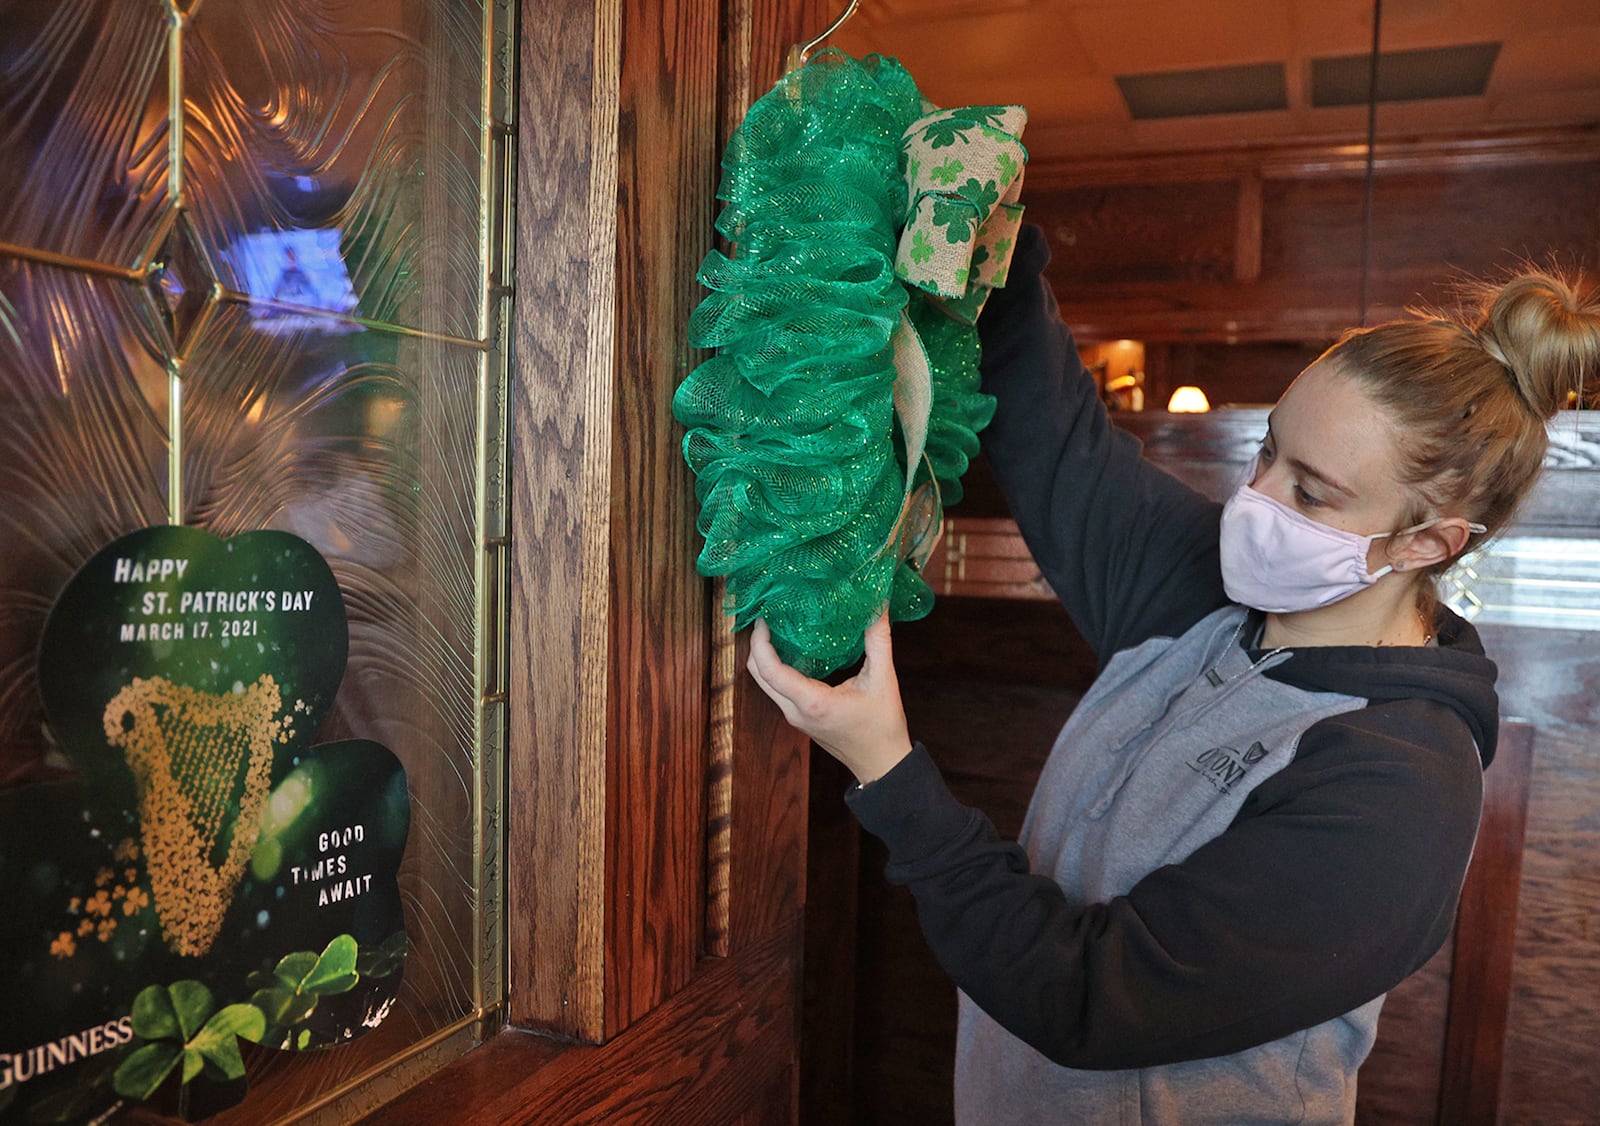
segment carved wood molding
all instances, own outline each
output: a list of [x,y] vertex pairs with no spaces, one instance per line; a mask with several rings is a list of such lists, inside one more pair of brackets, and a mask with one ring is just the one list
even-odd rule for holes
[[653,0],[521,0],[517,268],[510,416],[512,450],[507,875],[510,1022],[580,1041],[609,1041],[699,981],[706,952],[732,956],[792,924],[801,907],[807,746],[751,683],[705,581],[696,574],[695,499],[670,400],[695,356],[685,340],[688,316],[703,294],[694,275],[713,238],[715,176],[724,137],[752,94],[774,82],[789,47],[819,18],[814,0],[685,0],[664,6]]
[[511,512],[510,684],[517,690],[509,715],[507,756],[509,1019],[595,1040],[604,1033],[603,914],[596,906],[605,882],[605,740],[610,478],[615,356],[617,127],[621,2],[536,4],[522,0],[518,98],[517,273],[510,396]]
[[[1362,176],[1366,169],[1366,146],[1361,140],[1340,138],[1308,143],[1242,146],[1236,149],[1142,154],[1103,159],[1091,157],[1031,162],[1027,171],[1030,195],[1058,188],[1166,182],[1230,181],[1254,175],[1266,179]],[[1463,170],[1600,159],[1600,124],[1503,131],[1444,137],[1410,136],[1379,138],[1374,164],[1380,172]]]

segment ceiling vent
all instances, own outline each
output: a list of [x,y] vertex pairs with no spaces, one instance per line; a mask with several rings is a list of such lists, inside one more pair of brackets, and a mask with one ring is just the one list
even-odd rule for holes
[[[1378,102],[1393,102],[1483,96],[1501,44],[1497,42],[1379,53],[1376,89]],[[1312,59],[1311,66],[1311,105],[1317,108],[1367,104],[1371,77],[1370,54]]]
[[1144,120],[1281,110],[1287,109],[1286,83],[1283,63],[1267,63],[1163,73],[1121,76],[1115,79],[1134,120]]

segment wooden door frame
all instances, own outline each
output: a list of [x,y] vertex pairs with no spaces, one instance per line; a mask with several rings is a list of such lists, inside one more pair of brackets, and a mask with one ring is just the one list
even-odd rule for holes
[[507,1030],[377,1113],[381,1122],[703,1121],[797,1115],[798,996],[804,881],[808,746],[742,674],[745,638],[733,638],[709,585],[695,573],[694,494],[669,402],[694,357],[685,340],[686,319],[701,295],[693,276],[711,244],[720,151],[747,104],[778,77],[788,48],[826,19],[819,0],[521,0],[518,67],[516,272],[510,389],[509,735],[506,818]]

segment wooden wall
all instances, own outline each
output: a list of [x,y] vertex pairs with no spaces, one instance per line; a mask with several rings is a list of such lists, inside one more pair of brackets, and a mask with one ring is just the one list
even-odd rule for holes
[[1485,642],[1501,665],[1504,711],[1526,716],[1537,725],[1512,978],[1513,989],[1505,1046],[1500,1110],[1502,1122],[1592,1123],[1600,1111],[1600,878],[1600,672],[1595,633],[1485,629]]
[[[1054,252],[1050,277],[1066,316],[1083,342],[1132,338],[1148,345],[1147,404],[1159,408],[1176,385],[1195,382],[1215,402],[1272,402],[1302,365],[1347,327],[1362,323],[1364,157],[1347,145],[1146,158],[1113,163],[1038,163],[1029,170],[1028,219],[1043,226]],[[1504,135],[1467,140],[1384,144],[1374,183],[1367,323],[1398,316],[1408,305],[1450,303],[1464,279],[1501,274],[1523,263],[1555,260],[1594,271],[1600,268],[1600,131],[1573,128],[1556,134]]]
[[1319,339],[1307,341],[1246,341],[1233,344],[1199,341],[1155,343],[1146,345],[1146,402],[1151,409],[1163,409],[1176,387],[1187,385],[1200,386],[1213,406],[1270,405],[1276,401],[1296,375],[1319,356],[1331,340]]
[[686,341],[687,318],[702,295],[694,274],[712,244],[721,151],[746,105],[779,77],[791,45],[815,34],[827,21],[816,0],[521,0],[518,91],[516,281],[511,402],[512,503],[506,837],[509,986],[500,1034],[371,1117],[381,1123],[789,1123],[798,1117],[798,1025],[808,745],[740,671],[744,639],[734,640],[711,585],[694,573],[696,504],[670,400],[696,356]]

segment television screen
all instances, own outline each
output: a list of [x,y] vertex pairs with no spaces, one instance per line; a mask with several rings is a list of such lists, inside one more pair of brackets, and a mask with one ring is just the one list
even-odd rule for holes
[[278,332],[311,330],[341,333],[361,330],[359,325],[329,317],[324,314],[350,314],[359,303],[340,253],[341,232],[336,228],[260,232],[239,237],[222,253],[248,291],[254,325],[263,331]]

